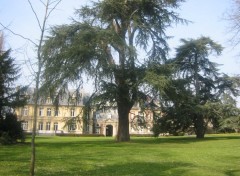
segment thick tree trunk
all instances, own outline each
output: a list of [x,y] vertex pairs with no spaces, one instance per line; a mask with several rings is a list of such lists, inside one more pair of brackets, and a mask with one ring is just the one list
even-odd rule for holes
[[205,132],[206,131],[205,124],[203,117],[199,116],[197,117],[196,118],[194,124],[195,128],[196,138],[200,139],[204,138]]
[[120,142],[130,141],[129,128],[129,113],[132,107],[131,99],[129,93],[129,89],[127,85],[123,83],[125,82],[123,81],[120,82],[123,84],[119,84],[118,89],[118,96],[117,98],[118,114],[119,117],[118,124],[117,141]]
[[129,126],[129,116],[128,118],[130,110],[128,106],[121,103],[122,104],[118,104],[118,116],[119,114],[118,128],[117,141],[120,142],[130,141]]

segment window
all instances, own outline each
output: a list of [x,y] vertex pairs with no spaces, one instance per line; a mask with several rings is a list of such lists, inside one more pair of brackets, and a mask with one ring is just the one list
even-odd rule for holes
[[75,109],[72,108],[70,111],[70,115],[71,117],[75,117]]
[[43,130],[43,122],[39,122],[38,129],[39,130]]
[[54,124],[54,131],[57,131],[58,129],[58,123],[56,121]]
[[28,130],[28,121],[25,121],[21,123],[22,129],[24,130]]
[[51,108],[47,108],[47,116],[51,116]]
[[90,127],[88,123],[87,125],[87,127],[86,131],[89,132]]
[[51,98],[49,96],[46,101],[47,104],[51,104],[52,102]]
[[98,123],[96,126],[96,134],[100,134],[100,128],[101,128]]
[[69,102],[71,104],[76,104],[76,98],[74,97],[72,97]]
[[23,110],[23,116],[27,116],[28,114],[28,107],[24,107]]
[[44,114],[44,108],[40,107],[39,110],[39,116],[43,116]]
[[46,125],[46,130],[49,131],[50,129],[50,122],[47,122]]
[[68,125],[68,131],[75,131],[76,129],[76,124],[75,123],[71,123],[73,124]]
[[54,112],[54,116],[58,116],[59,114],[59,110],[55,109]]

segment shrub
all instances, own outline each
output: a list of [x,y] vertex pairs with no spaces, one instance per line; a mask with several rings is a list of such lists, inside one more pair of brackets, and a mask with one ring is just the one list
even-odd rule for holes
[[23,131],[21,127],[21,122],[18,121],[16,115],[12,113],[7,113],[5,117],[1,119],[0,124],[0,143],[5,144],[11,144],[16,143],[20,139],[22,143],[25,139],[25,136]]

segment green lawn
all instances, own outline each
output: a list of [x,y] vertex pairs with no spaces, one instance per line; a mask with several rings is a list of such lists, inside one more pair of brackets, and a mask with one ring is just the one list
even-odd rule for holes
[[[83,176],[90,175],[103,176],[112,175],[116,176],[120,175],[129,176],[146,176],[169,175],[173,176],[177,175],[182,176],[240,176],[240,135],[211,135],[202,140],[198,140],[193,137],[173,137],[147,138],[132,138],[131,142],[127,143],[116,143],[113,138],[95,137],[36,137],[37,149],[36,176]],[[29,175],[30,151],[30,143],[26,144],[20,144],[12,146],[0,146],[0,176],[24,176]]]

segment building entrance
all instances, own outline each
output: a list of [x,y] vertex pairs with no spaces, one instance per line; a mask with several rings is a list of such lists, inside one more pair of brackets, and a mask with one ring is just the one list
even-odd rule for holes
[[107,125],[106,128],[106,136],[113,136],[113,126],[111,125]]

